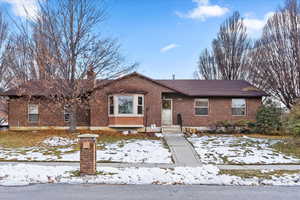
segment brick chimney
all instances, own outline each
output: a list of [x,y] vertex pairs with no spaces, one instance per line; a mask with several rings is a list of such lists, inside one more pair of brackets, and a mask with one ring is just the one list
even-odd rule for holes
[[94,68],[90,67],[89,68],[87,72],[87,80],[89,80],[89,84],[91,85],[91,88],[94,88],[96,83],[96,74],[93,69]]

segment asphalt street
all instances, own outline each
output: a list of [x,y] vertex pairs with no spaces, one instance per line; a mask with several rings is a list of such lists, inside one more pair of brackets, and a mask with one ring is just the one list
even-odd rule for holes
[[212,186],[190,185],[79,185],[57,184],[40,184],[21,187],[0,187],[0,200],[100,200],[153,200],[157,199],[162,200],[195,200],[243,200],[278,200],[276,199],[293,200],[300,199],[300,187],[261,186]]

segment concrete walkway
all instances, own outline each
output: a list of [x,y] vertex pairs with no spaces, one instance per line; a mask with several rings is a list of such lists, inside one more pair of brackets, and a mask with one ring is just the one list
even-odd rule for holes
[[[219,169],[228,170],[272,170],[270,169],[277,170],[300,170],[300,165],[290,165],[288,164],[284,165],[280,164],[282,165],[216,165]],[[165,168],[184,167],[182,166],[191,167],[200,167],[201,163],[197,165],[190,166],[179,164],[170,164],[150,163],[97,163],[97,167],[114,167],[118,168],[137,167],[153,168],[157,167],[161,168]],[[3,165],[16,165],[21,164],[45,166],[70,166],[79,167],[79,162],[0,162],[0,166]]]
[[184,166],[197,166],[201,165],[201,163],[199,157],[194,149],[188,141],[184,138],[183,134],[179,133],[164,133],[164,138],[170,149],[175,163]]

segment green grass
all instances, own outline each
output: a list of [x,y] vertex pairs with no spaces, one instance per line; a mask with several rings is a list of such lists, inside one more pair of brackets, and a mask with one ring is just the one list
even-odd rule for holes
[[44,156],[45,155],[53,155],[57,157],[58,159],[62,158],[61,154],[63,153],[57,148],[50,148],[52,149],[47,149],[47,151],[42,152]]
[[[98,171],[97,170],[96,175],[104,175],[102,176],[110,175],[111,176],[117,174],[117,173],[108,172]],[[79,170],[75,170],[73,171],[69,171],[69,172],[71,175],[71,177],[77,177],[81,176],[81,175]]]
[[219,174],[221,175],[225,174],[228,175],[237,176],[243,178],[253,178],[255,177],[265,179],[271,179],[273,175],[274,176],[278,176],[279,177],[288,174],[296,174],[300,173],[300,170],[277,170],[266,172],[264,173],[259,170],[220,170]]
[[73,177],[79,177],[80,175],[80,171],[79,170],[75,170],[73,171],[69,171],[69,172],[72,178]]

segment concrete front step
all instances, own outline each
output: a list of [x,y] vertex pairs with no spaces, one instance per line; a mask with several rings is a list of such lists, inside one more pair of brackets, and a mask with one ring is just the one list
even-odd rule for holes
[[162,126],[162,133],[180,133],[181,131],[181,130],[180,126],[176,125],[171,125],[173,126]]

